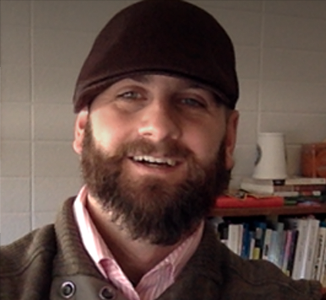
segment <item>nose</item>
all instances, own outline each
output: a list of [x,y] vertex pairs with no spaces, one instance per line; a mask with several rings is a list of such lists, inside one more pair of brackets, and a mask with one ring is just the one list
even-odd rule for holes
[[141,121],[138,130],[139,135],[144,138],[152,140],[154,142],[159,142],[168,139],[178,139],[181,135],[181,126],[180,121],[177,114],[172,107],[167,104],[161,103],[158,101],[153,101],[147,108],[142,111]]

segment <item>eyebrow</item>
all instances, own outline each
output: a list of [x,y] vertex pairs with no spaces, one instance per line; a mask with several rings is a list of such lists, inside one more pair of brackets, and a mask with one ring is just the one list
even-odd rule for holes
[[151,79],[151,75],[160,75],[173,77],[182,80],[187,84],[187,88],[199,89],[204,90],[211,93],[215,99],[214,104],[218,106],[223,105],[225,105],[224,101],[222,100],[222,96],[216,91],[215,91],[207,86],[196,81],[185,77],[174,75],[176,76],[174,76],[170,74],[164,74],[148,73],[146,74],[133,74],[127,77],[126,79],[134,80],[135,81],[141,83],[149,83],[153,80]]

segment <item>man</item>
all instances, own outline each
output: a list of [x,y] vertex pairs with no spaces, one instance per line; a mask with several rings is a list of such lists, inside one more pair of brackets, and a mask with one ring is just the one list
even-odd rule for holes
[[191,4],[177,0],[144,0],[124,9],[109,22],[98,36],[80,72],[74,96],[74,109],[77,114],[73,147],[81,159],[81,167],[85,185],[77,196],[66,201],[54,225],[44,227],[1,249],[0,274],[0,299],[9,299],[231,299],[322,299],[321,284],[313,281],[293,281],[268,262],[244,261],[219,242],[205,218],[214,203],[214,199],[227,188],[232,167],[238,117],[235,107],[238,96],[238,88],[233,47],[228,35],[212,16]]

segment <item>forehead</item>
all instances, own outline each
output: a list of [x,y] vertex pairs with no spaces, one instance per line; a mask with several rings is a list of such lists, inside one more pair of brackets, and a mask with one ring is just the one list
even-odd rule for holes
[[184,87],[201,89],[209,91],[209,89],[203,85],[193,80],[183,77],[176,76],[172,75],[150,74],[133,74],[135,75],[130,75],[127,77],[121,79],[113,83],[111,86],[118,84],[128,83],[131,82],[147,84],[149,84],[147,85],[159,83],[163,85],[165,84],[170,85],[171,83]]

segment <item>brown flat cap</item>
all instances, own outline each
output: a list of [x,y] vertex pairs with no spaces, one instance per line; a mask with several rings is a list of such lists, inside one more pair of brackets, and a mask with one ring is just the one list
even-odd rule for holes
[[82,68],[77,80],[74,97],[74,111],[78,112],[93,101],[95,97],[101,93],[113,83],[132,74],[164,74],[189,78],[213,90],[228,107],[234,108],[238,97],[238,82],[235,67],[235,56],[232,42],[223,28],[210,14],[196,6],[181,0],[143,0],[124,9],[114,16],[102,30],[99,34]]

